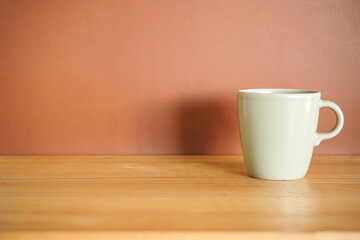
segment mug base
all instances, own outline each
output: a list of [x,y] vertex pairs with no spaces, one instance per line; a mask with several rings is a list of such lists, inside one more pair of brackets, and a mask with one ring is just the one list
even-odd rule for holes
[[306,176],[294,177],[263,177],[251,175],[249,175],[250,177],[263,180],[280,181],[285,181],[298,180],[303,178]]

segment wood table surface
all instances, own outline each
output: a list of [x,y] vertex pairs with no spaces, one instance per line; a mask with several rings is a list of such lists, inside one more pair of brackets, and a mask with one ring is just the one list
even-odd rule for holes
[[269,181],[252,178],[248,176],[242,156],[203,156],[199,155],[167,156],[123,156],[107,155],[105,156],[0,156],[0,239],[172,239],[320,239],[360,239],[360,156],[313,156],[309,172],[304,179],[290,181]]

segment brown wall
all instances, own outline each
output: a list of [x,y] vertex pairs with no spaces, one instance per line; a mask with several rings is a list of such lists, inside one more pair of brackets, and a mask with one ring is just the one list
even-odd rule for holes
[[[315,89],[321,91],[324,99],[332,100],[340,105],[345,114],[345,127],[338,137],[324,142],[314,150],[318,154],[351,154],[360,153],[360,7],[359,1],[318,0],[287,1],[283,0],[244,1],[238,0],[125,0],[53,0],[49,1],[31,0],[0,0],[0,154],[239,154],[241,150],[237,124],[236,93],[237,89],[270,87]],[[319,130],[328,130],[334,123],[334,117],[330,110],[321,110]]]

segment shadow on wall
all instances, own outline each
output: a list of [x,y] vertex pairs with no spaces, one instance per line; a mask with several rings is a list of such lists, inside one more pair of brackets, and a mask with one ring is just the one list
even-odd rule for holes
[[179,134],[181,145],[179,151],[183,154],[240,154],[240,139],[238,131],[237,114],[236,102],[232,99],[228,100],[212,99],[202,99],[196,100],[192,99],[182,104],[179,111]]

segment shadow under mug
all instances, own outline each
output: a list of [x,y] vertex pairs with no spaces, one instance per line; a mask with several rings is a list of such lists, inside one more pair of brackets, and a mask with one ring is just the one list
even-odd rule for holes
[[[291,89],[249,89],[247,90],[239,90],[237,94],[239,124],[241,141],[245,163],[250,176],[257,178],[272,180],[290,180],[302,178],[306,175],[309,167],[314,147],[320,144],[320,141],[334,137],[341,131],[344,121],[344,116],[339,106],[332,102],[320,99],[321,93],[316,91]],[[332,109],[336,115],[336,125],[331,131],[323,133],[316,133],[320,107],[326,107]]]

